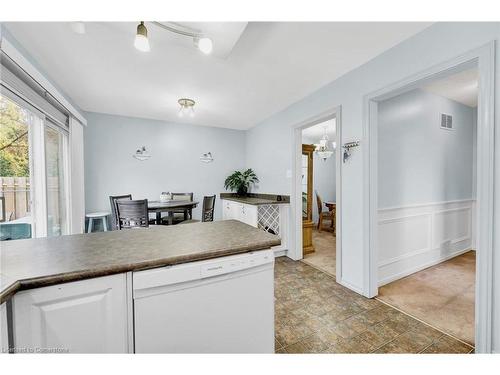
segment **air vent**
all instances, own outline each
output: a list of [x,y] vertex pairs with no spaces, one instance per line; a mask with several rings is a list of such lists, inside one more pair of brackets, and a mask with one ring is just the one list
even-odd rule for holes
[[453,130],[452,116],[450,115],[445,114],[441,114],[441,123],[440,127],[443,129],[448,130]]

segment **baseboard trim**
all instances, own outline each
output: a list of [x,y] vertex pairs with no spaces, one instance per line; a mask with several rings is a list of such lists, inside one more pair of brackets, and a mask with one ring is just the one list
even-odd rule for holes
[[274,253],[275,258],[285,256],[287,256],[288,250],[286,249],[276,249],[275,248]]
[[472,249],[468,248],[466,249],[457,251],[440,258],[423,264],[412,268],[391,276],[385,278],[379,281],[378,286],[380,287],[394,281],[410,275],[448,260],[461,255],[472,250]]

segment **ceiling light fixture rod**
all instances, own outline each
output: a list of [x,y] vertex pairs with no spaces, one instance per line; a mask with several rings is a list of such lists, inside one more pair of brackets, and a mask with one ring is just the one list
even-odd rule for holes
[[159,27],[171,32],[181,35],[182,35],[194,38],[200,38],[204,36],[199,30],[191,29],[188,31],[181,30],[180,27],[187,29],[186,27],[174,23],[170,23],[171,25],[175,25],[177,27],[173,27],[163,23],[156,21],[152,21],[152,24]]

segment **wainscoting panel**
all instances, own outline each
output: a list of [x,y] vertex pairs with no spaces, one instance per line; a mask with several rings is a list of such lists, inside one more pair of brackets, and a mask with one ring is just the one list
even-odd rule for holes
[[468,251],[472,248],[473,200],[441,202],[419,205],[379,209],[378,241],[379,261],[379,286],[383,285]]

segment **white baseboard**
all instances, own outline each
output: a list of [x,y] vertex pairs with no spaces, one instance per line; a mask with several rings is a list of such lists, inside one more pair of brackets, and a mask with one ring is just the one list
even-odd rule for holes
[[472,248],[474,211],[473,207],[474,201],[470,200],[440,202],[427,204],[379,209],[379,265],[378,270],[379,286],[386,284],[464,253]]
[[288,250],[284,249],[276,249],[275,248],[274,253],[275,258],[283,256],[287,256],[287,254]]
[[464,249],[466,250],[461,250],[439,258],[423,264],[421,264],[412,268],[385,278],[380,280],[378,284],[379,287],[387,284],[410,275],[417,272],[443,262],[450,259],[463,254],[471,250],[472,249]]
[[365,295],[362,289],[357,287],[354,285],[342,279],[336,278],[336,282],[341,285],[361,295]]

